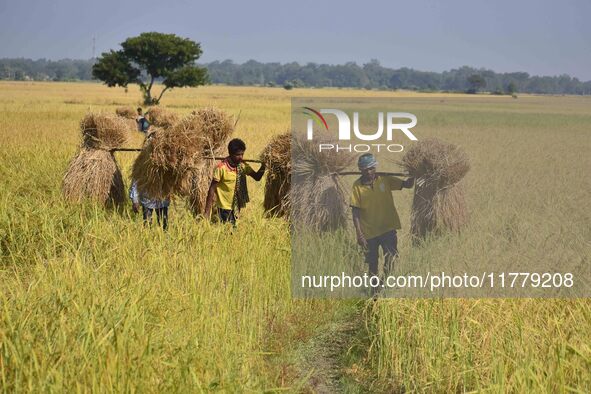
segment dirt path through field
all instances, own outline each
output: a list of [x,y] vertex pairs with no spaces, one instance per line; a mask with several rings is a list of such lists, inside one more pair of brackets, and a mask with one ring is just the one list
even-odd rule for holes
[[305,392],[310,391],[317,393],[333,393],[357,391],[364,391],[354,387],[354,383],[345,378],[346,360],[348,352],[354,344],[355,340],[363,326],[362,305],[345,306],[335,318],[328,323],[318,328],[314,336],[300,346],[296,351],[295,362],[301,384],[300,389]]

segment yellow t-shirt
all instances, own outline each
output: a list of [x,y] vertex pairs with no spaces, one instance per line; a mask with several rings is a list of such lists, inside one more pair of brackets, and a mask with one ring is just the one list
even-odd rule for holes
[[400,220],[396,210],[391,192],[394,190],[401,190],[403,182],[400,178],[389,176],[377,176],[372,185],[363,185],[360,179],[356,180],[353,186],[351,197],[351,206],[360,209],[360,219],[361,229],[366,239],[377,237],[389,231],[401,228]]
[[[213,174],[213,180],[218,182],[216,190],[216,204],[218,208],[231,210],[234,197],[237,173],[235,167],[231,167],[226,159],[217,164]],[[243,162],[239,165],[243,167],[243,172],[246,176],[255,172],[248,164]]]

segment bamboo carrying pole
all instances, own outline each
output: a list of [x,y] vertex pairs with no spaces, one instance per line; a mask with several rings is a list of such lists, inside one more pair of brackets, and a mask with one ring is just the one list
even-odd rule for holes
[[[385,172],[376,172],[376,175],[395,176],[401,176],[410,177],[410,174],[405,173]],[[115,148],[110,150],[110,152],[124,152],[141,151],[141,148]],[[330,173],[330,175],[337,175],[341,176],[350,175],[361,175],[361,172],[357,171],[348,171],[344,172],[338,172]],[[226,157],[205,157],[205,159],[214,160],[224,160]],[[247,159],[242,160],[245,162],[262,163],[260,160]]]
[[[242,162],[250,162],[257,163],[261,163],[263,162],[259,160],[249,159],[243,159]],[[225,157],[205,157],[205,159],[214,160],[223,160],[227,158]]]
[[[111,152],[138,152],[142,150],[141,148],[114,148],[109,151]],[[245,162],[262,163],[260,160],[248,159],[244,159],[241,161]],[[214,160],[223,160],[226,158],[224,157],[205,157],[205,159]]]
[[[361,175],[361,172],[357,171],[347,171],[345,172],[334,172],[329,174],[335,176],[356,175]],[[401,176],[410,177],[410,175],[406,173],[383,172],[382,172],[378,172],[374,173],[377,175],[392,176]]]
[[143,149],[139,148],[114,148],[109,151],[111,152],[127,152],[136,151],[140,151]]

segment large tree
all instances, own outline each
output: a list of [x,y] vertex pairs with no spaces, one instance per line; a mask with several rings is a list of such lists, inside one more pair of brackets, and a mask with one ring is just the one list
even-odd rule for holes
[[[188,39],[179,37],[173,34],[168,34],[153,32],[147,32],[127,39],[121,45],[122,49],[103,53],[92,68],[92,76],[102,81],[110,87],[118,86],[125,87],[129,84],[135,83],[139,85],[144,97],[144,103],[148,105],[158,104],[166,91],[175,87],[194,87],[207,83],[207,70],[196,65],[196,61],[202,53],[200,44]],[[156,80],[161,78],[164,88],[157,97],[152,97],[152,88]]]

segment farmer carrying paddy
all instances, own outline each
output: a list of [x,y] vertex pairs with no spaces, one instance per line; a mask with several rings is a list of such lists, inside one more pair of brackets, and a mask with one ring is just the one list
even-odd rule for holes
[[132,208],[135,213],[139,212],[139,207],[141,204],[144,225],[151,225],[153,213],[155,210],[158,224],[166,231],[168,227],[168,209],[170,202],[169,198],[161,199],[152,199],[139,192],[137,186],[137,181],[133,180],[130,190],[129,196],[132,201]]
[[352,216],[358,243],[365,251],[365,259],[369,266],[369,274],[378,276],[378,263],[379,249],[381,245],[385,258],[384,270],[386,275],[390,272],[394,258],[398,255],[397,246],[397,230],[401,228],[400,220],[393,201],[392,191],[407,188],[413,188],[414,178],[410,178],[404,181],[398,177],[377,175],[376,171],[377,161],[371,153],[367,153],[360,156],[358,160],[358,167],[361,172],[361,177],[354,182],[351,197]]
[[223,223],[231,223],[235,227],[237,216],[240,211],[249,201],[246,178],[247,174],[257,181],[263,177],[265,169],[264,162],[256,173],[251,166],[243,161],[243,156],[246,149],[246,145],[241,139],[235,138],[230,141],[228,145],[228,155],[224,160],[220,161],[214,170],[212,181],[210,185],[207,197],[205,211],[205,217],[210,219],[212,207],[215,199],[218,218]]
[[[156,212],[157,222],[166,231],[168,227],[168,208],[170,204],[170,198],[159,199],[151,198],[146,195],[146,194],[139,191],[137,185],[137,180],[132,179],[132,184],[129,192],[129,196],[132,202],[132,208],[134,213],[138,213],[141,204],[144,225],[151,225],[153,213]],[[154,131],[146,136],[147,141],[154,137]],[[142,109],[138,108],[138,112]]]
[[144,115],[141,107],[137,107],[137,114],[136,121],[138,129],[138,131],[142,132],[147,133],[148,130],[150,125],[146,117],[147,113]]

